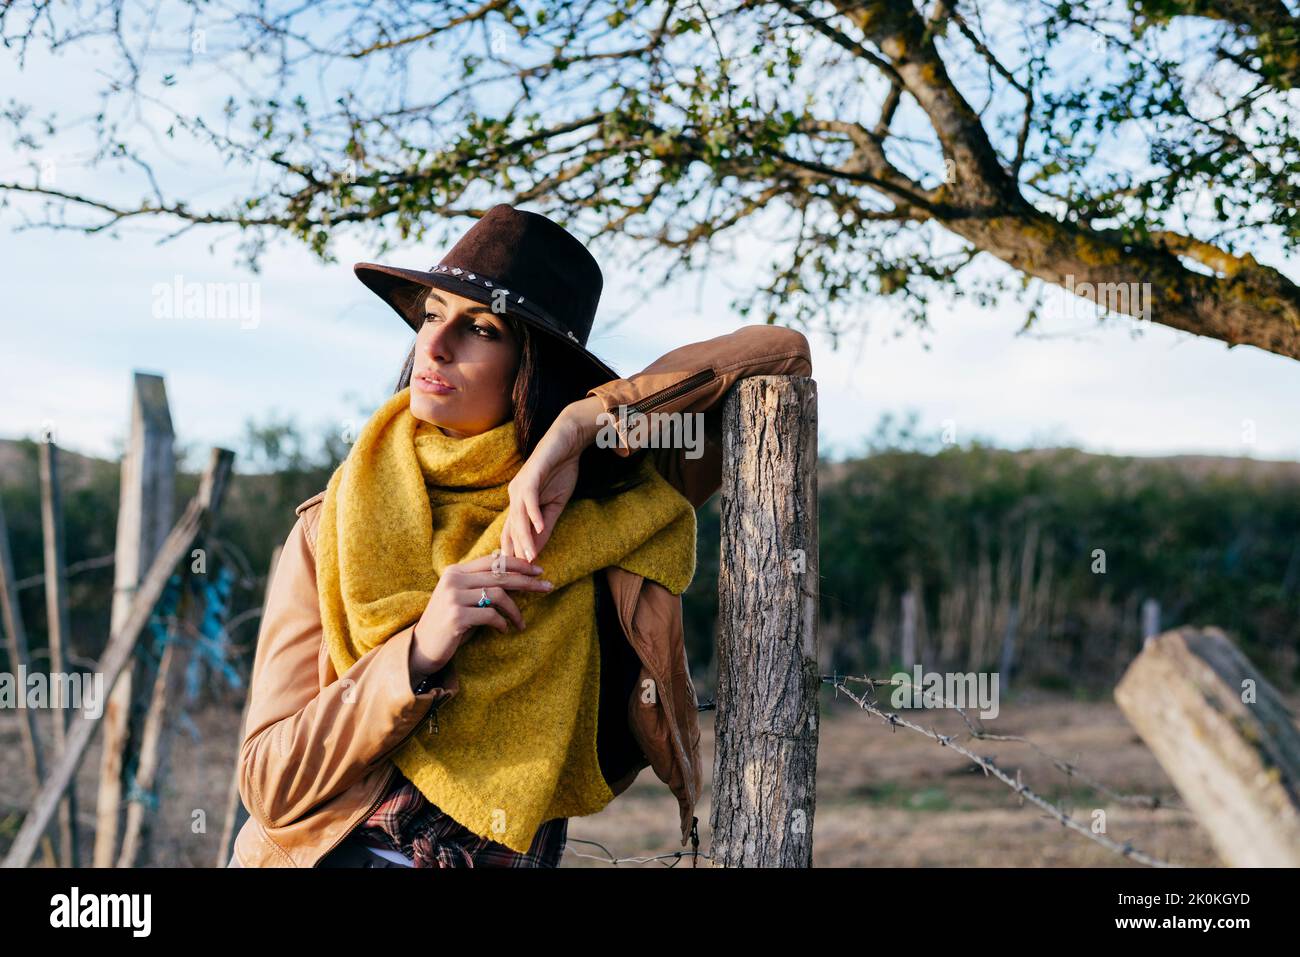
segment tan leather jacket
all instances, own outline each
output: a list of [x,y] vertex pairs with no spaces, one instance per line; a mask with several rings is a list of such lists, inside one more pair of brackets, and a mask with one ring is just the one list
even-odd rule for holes
[[[408,661],[415,623],[361,657],[339,680],[325,648],[316,588],[314,545],[323,491],[301,503],[272,579],[259,634],[239,761],[239,790],[250,817],[237,835],[231,867],[313,867],[367,817],[386,792],[397,768],[386,758],[427,720],[436,728],[436,709],[460,690],[453,658],[426,694],[413,693]],[[626,655],[636,682],[624,681],[608,709],[603,700],[597,721],[623,734],[621,766],[602,753],[602,771],[612,766],[611,792],[621,794],[647,765],[678,797],[683,846],[689,837],[701,786],[697,701],[684,650],[681,600],[657,583],[614,567],[605,570],[610,627],[601,633],[621,633],[636,656]],[[774,374],[811,375],[810,352],[804,335],[786,328],[757,325],[672,351],[632,378],[613,380],[590,391],[616,416],[621,404],[641,412],[704,412],[705,454],[691,460],[684,449],[651,449],[658,470],[698,508],[721,484],[720,401],[739,377]],[[612,753],[618,742],[608,735],[597,744]]]

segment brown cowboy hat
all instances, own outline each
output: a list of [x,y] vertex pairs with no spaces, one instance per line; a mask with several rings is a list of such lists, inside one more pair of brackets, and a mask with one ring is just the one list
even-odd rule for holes
[[491,207],[432,268],[420,270],[364,262],[353,265],[358,278],[392,307],[417,333],[423,322],[423,299],[418,290],[436,287],[473,299],[503,314],[509,314],[570,346],[592,366],[594,378],[617,379],[619,374],[586,348],[604,281],[596,260],[578,239],[546,216],[502,203]]

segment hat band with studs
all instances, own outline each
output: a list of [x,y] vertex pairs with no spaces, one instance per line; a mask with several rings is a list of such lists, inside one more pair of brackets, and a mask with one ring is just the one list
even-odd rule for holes
[[523,313],[539,321],[553,331],[564,335],[576,343],[583,345],[573,331],[565,327],[543,308],[530,301],[526,303],[523,295],[514,296],[510,291],[498,281],[466,269],[442,264],[428,268],[428,272],[444,274],[462,282],[467,282],[483,289],[490,290],[494,298],[502,296],[509,300],[513,295],[513,300],[509,303],[512,310]]

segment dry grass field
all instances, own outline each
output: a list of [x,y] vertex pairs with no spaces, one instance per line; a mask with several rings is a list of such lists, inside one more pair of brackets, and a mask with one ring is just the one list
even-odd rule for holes
[[[904,727],[893,730],[842,697],[837,701],[825,691],[819,740],[814,862],[815,867],[922,866],[1096,867],[1135,866],[1044,815],[958,754]],[[1178,798],[1158,764],[1111,701],[1084,702],[1053,694],[1004,704],[998,718],[985,724],[986,731],[1029,736],[1040,748],[1089,772],[1114,791]],[[1108,835],[1164,859],[1187,865],[1214,866],[1218,863],[1206,836],[1187,811],[1173,808],[1151,811],[1109,802],[1053,767],[1050,759],[1019,743],[963,740],[963,744],[1013,774],[1019,768],[1026,784],[1086,822],[1095,808],[1106,809]],[[600,815],[570,821],[568,866],[609,866],[576,854],[602,856],[599,849],[575,843],[575,839],[601,842],[620,857],[672,852],[680,846],[674,833],[676,801],[647,770],[632,788]],[[712,712],[701,714],[702,750],[706,773],[705,798],[698,809],[702,850],[707,850],[713,753]],[[966,730],[958,715],[931,713],[941,734],[960,734]]]
[[[959,755],[904,727],[893,730],[827,689],[823,702],[819,749],[814,864],[819,867],[980,866],[1134,866],[1044,815]],[[1110,701],[1078,701],[1065,696],[1037,694],[1004,702],[1000,716],[985,725],[990,732],[1026,735],[1050,754],[1077,764],[1116,791],[1177,797],[1157,763]],[[236,710],[212,706],[194,715],[194,735],[181,727],[173,747],[154,859],[160,866],[212,866],[221,827],[222,807],[236,746]],[[1108,834],[1160,858],[1186,865],[1214,866],[1217,862],[1206,836],[1188,812],[1177,807],[1152,811],[1116,804],[1052,767],[1051,760],[1021,743],[995,741],[963,741],[977,753],[993,757],[996,763],[1086,823],[1096,808],[1106,809]],[[621,859],[678,851],[676,800],[647,768],[633,786],[600,814],[571,820],[564,867],[610,867],[599,843]],[[9,845],[31,795],[20,744],[17,713],[0,713],[0,852]],[[709,850],[710,786],[713,757],[713,712],[701,714],[706,796],[697,809],[702,851]],[[98,766],[98,735],[79,776],[79,816],[86,836],[93,826],[93,799]],[[956,714],[931,712],[934,728],[947,735],[966,731]],[[687,859],[620,866],[692,866]],[[42,729],[49,734],[49,714],[41,713]],[[84,839],[83,860],[88,860],[89,837]]]

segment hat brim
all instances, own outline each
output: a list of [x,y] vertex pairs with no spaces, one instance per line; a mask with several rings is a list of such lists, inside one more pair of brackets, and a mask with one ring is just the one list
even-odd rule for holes
[[[445,273],[436,273],[372,263],[358,263],[353,266],[355,275],[398,314],[410,328],[418,333],[424,319],[403,303],[412,301],[415,287],[440,288],[491,307],[492,293],[476,284]],[[550,336],[585,359],[606,380],[620,379],[620,374],[576,340],[565,334],[554,320],[532,305],[512,303],[507,313]]]

